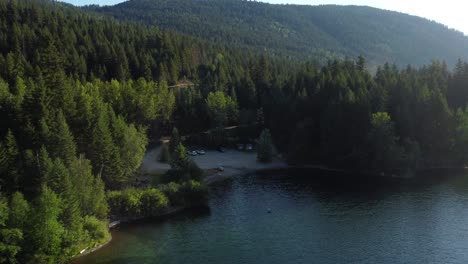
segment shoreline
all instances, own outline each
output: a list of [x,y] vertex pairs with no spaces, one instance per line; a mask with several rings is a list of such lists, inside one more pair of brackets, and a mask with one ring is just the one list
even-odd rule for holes
[[111,231],[123,225],[130,224],[150,219],[161,219],[165,217],[169,217],[182,212],[186,210],[190,209],[190,207],[183,207],[173,207],[169,208],[160,214],[156,216],[150,217],[145,217],[125,218],[112,221],[108,224],[109,238],[107,241],[94,247],[90,248],[83,249],[81,252],[74,256],[68,261],[65,263],[73,264],[73,261],[79,258],[90,254],[96,251],[109,244],[112,240],[112,235]]
[[245,167],[241,168],[229,167],[224,168],[225,170],[221,172],[217,172],[213,174],[207,176],[203,179],[203,183],[209,186],[210,185],[237,177],[242,176],[253,173],[259,173],[269,171],[273,171],[286,170],[292,168],[285,164],[274,164],[276,165],[263,168],[249,168]]
[[122,225],[132,223],[149,219],[158,219],[171,216],[186,210],[190,208],[190,207],[179,206],[177,207],[170,207],[165,210],[159,214],[154,216],[148,217],[128,217],[115,220],[109,223],[108,227],[110,231],[111,230],[117,228]]
[[324,165],[308,165],[296,166],[285,164],[274,164],[260,168],[234,168],[236,167],[226,168],[224,172],[218,172],[207,176],[203,181],[208,186],[216,183],[253,173],[261,174],[265,175],[290,171],[301,171],[326,173],[336,177],[341,177],[352,174],[353,175],[358,175],[362,178],[369,178],[377,180],[413,180],[443,177],[439,173],[450,173],[457,174],[468,173],[468,167],[435,167],[421,168],[409,173],[402,169],[397,169],[384,172],[351,170],[336,168],[331,168]]
[[[290,166],[285,163],[280,164],[277,163],[273,164],[263,164],[267,166],[260,168],[250,168],[244,167],[240,168],[230,167],[226,167],[224,171],[215,173],[207,176],[203,179],[203,183],[208,186],[231,179],[253,173],[268,174],[276,172],[282,172],[286,170],[314,170],[331,173],[335,173],[343,175],[356,173],[367,176],[376,176],[380,179],[416,179],[421,177],[425,177],[420,174],[425,174],[430,175],[436,172],[445,172],[449,171],[453,172],[464,173],[468,172],[468,168],[464,167],[431,168],[418,169],[416,173],[419,175],[408,178],[404,176],[388,175],[388,176],[377,173],[363,172],[333,168],[329,168],[325,166],[321,165]],[[108,226],[110,235],[109,239],[104,243],[92,248],[72,257],[68,263],[73,263],[73,260],[85,256],[94,252],[109,244],[112,240],[112,235],[111,230],[119,227],[122,225],[129,224],[150,219],[159,219],[180,213],[191,208],[192,207],[172,207],[174,208],[169,208],[160,214],[149,218],[147,217],[143,217],[120,219],[110,222]]]
[[83,253],[79,253],[76,255],[72,256],[70,260],[69,260],[65,263],[73,264],[73,261],[90,254],[96,251],[109,244],[112,240],[112,235],[109,229],[109,239],[105,242],[94,247],[87,249],[89,248],[86,248],[81,251]]

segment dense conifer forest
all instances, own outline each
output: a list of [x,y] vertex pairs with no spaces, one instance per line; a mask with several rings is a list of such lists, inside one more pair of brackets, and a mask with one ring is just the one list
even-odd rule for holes
[[[381,65],[374,74],[369,73],[365,57],[343,60],[332,60],[320,65],[257,52],[163,31],[153,27],[122,22],[92,14],[71,6],[50,1],[12,0],[0,3],[0,263],[61,263],[78,254],[80,250],[106,241],[109,235],[107,225],[110,215],[154,215],[168,206],[184,206],[203,199],[206,191],[200,182],[201,171],[187,159],[184,146],[178,141],[169,147],[174,156],[171,163],[174,170],[164,186],[142,190],[129,189],[148,145],[167,135],[185,135],[210,130],[223,132],[222,127],[230,125],[258,125],[269,130],[275,146],[291,164],[320,164],[353,170],[378,172],[397,169],[406,173],[429,167],[464,167],[468,161],[468,64],[459,60],[453,71],[443,62],[434,62],[426,66],[401,68],[388,64]],[[262,138],[271,137],[265,133]]]
[[199,37],[213,41],[269,53],[276,56],[287,56],[297,59],[307,58],[323,64],[329,59],[364,56],[374,72],[376,66],[388,62],[400,66],[429,64],[432,59],[445,60],[450,67],[454,66],[458,58],[468,58],[468,38],[461,33],[429,20],[400,13],[359,6],[344,6],[326,5],[322,6],[274,5],[257,1],[237,0],[130,0],[116,5],[102,7],[92,6],[85,8],[106,15],[110,15],[120,20],[138,21],[142,23]]

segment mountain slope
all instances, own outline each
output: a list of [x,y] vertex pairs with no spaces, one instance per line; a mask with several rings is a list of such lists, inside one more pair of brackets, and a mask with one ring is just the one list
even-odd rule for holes
[[251,47],[275,54],[286,55],[298,58],[310,58],[322,61],[332,57],[356,56],[363,55],[373,64],[388,62],[403,66],[410,64],[423,64],[435,59],[447,61],[450,65],[454,65],[457,59],[468,57],[468,39],[460,32],[449,29],[445,26],[425,19],[394,12],[367,7],[351,6],[319,6],[275,5],[257,2],[236,0],[131,0],[117,5],[104,7],[90,6],[84,8],[123,20],[137,21],[162,28],[242,47]]

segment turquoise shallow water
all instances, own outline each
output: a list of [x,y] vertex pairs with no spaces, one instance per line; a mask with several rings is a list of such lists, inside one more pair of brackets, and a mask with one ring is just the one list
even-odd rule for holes
[[[155,263],[167,264],[178,263],[269,263],[439,263],[468,263],[468,177],[451,177],[447,179],[416,184],[411,182],[393,183],[364,183],[334,181],[325,183],[310,179],[312,175],[247,176],[211,187],[209,210],[200,210],[182,214],[167,220],[149,223],[142,223],[123,227],[113,232],[113,241],[101,250],[80,259],[75,263],[126,264]],[[272,212],[266,212],[270,207]]]

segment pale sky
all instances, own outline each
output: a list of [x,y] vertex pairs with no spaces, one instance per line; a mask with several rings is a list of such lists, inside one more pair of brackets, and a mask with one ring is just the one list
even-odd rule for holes
[[[464,0],[390,0],[261,0],[264,2],[274,3],[276,4],[280,3],[285,4],[285,3],[309,5],[334,4],[343,5],[363,5],[375,7],[383,9],[392,10],[423,17],[436,21],[463,32],[468,35],[468,17],[467,13],[468,9],[468,2]],[[76,5],[98,4],[101,5],[111,5],[124,1],[120,0],[61,0]]]

